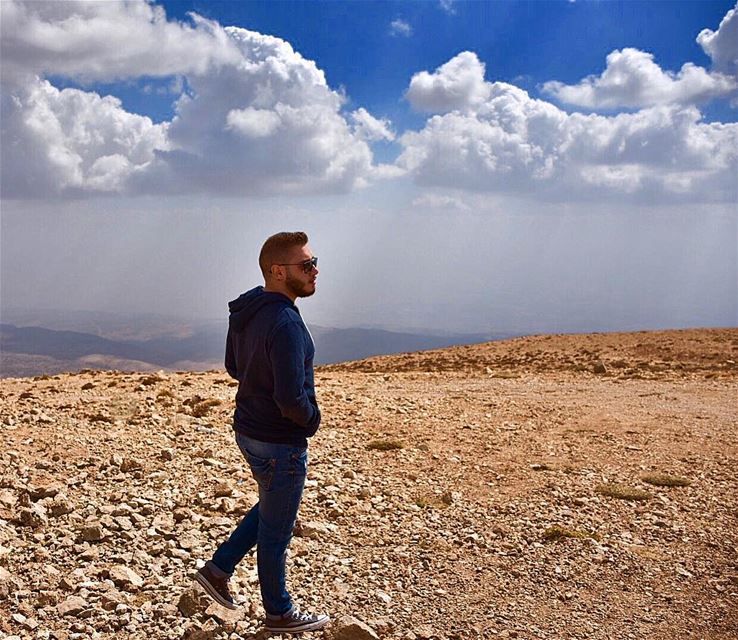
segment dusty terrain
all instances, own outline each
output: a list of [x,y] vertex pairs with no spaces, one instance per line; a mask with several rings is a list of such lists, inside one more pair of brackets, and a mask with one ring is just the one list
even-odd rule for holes
[[[317,384],[325,421],[311,445],[309,480],[289,562],[293,596],[306,607],[361,619],[381,638],[732,639],[738,636],[738,329],[520,338],[504,342],[377,358],[318,369]],[[253,556],[246,557],[233,581],[243,607],[234,617],[203,599],[188,577],[252,504],[254,485],[232,440],[229,424],[234,385],[223,373],[137,374],[87,372],[0,381],[0,638],[264,638]],[[337,626],[305,637],[373,637]]]

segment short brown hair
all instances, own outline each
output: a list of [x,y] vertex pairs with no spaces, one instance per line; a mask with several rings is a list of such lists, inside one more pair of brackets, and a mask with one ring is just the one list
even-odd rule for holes
[[297,246],[302,247],[308,243],[308,237],[306,233],[299,231],[297,232],[280,232],[269,237],[262,246],[259,256],[259,265],[261,270],[265,277],[269,274],[272,265],[277,264],[286,260],[286,253],[293,247]]

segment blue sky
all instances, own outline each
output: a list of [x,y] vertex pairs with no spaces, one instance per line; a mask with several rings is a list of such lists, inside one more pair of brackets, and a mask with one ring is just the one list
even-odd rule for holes
[[[605,56],[614,49],[633,47],[653,53],[662,68],[677,70],[687,61],[706,66],[709,60],[694,39],[706,25],[717,25],[733,4],[729,1],[582,1],[554,0],[526,2],[455,2],[450,13],[437,2],[336,2],[223,2],[215,1],[162,2],[169,17],[185,21],[191,11],[227,25],[235,25],[283,38],[305,57],[317,62],[332,87],[344,87],[351,101],[407,127],[423,123],[402,98],[409,78],[419,70],[435,68],[463,50],[473,50],[487,66],[487,79],[513,82],[537,97],[539,84],[554,79],[569,83],[602,70]],[[172,96],[157,98],[117,83],[102,88],[119,96],[130,109],[159,121],[172,118]],[[735,121],[738,113],[724,101],[711,107],[722,121]],[[389,35],[390,23],[397,18],[406,22],[413,28],[410,37]]]
[[218,2],[5,2],[2,8],[2,305],[27,308],[124,309],[217,317],[224,301],[259,279],[254,260],[264,236],[287,226],[307,229],[325,266],[320,296],[303,303],[316,322],[334,326],[366,325],[472,331],[640,328],[737,324],[738,14],[734,2]]

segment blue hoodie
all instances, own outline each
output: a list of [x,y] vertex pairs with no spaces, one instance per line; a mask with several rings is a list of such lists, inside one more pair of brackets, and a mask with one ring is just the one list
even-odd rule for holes
[[259,285],[229,303],[230,315],[226,346],[225,366],[230,376],[239,381],[234,418],[234,429],[250,437],[265,442],[289,444],[306,447],[308,438],[316,433],[321,417],[315,396],[313,367],[314,344],[297,308],[284,294],[264,291]]

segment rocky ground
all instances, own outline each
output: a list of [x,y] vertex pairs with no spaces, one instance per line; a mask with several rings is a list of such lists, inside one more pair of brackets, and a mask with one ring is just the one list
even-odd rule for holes
[[[289,562],[293,596],[306,607],[347,618],[306,638],[478,639],[736,639],[738,627],[738,329],[520,338],[505,342],[378,358],[318,369],[317,386],[325,422],[311,444],[309,479]],[[242,606],[234,615],[209,602],[188,578],[255,500],[254,485],[236,449],[229,427],[234,385],[223,373],[87,373],[0,380],[0,638],[78,638],[217,639],[265,638],[253,556],[246,557],[233,580]]]

